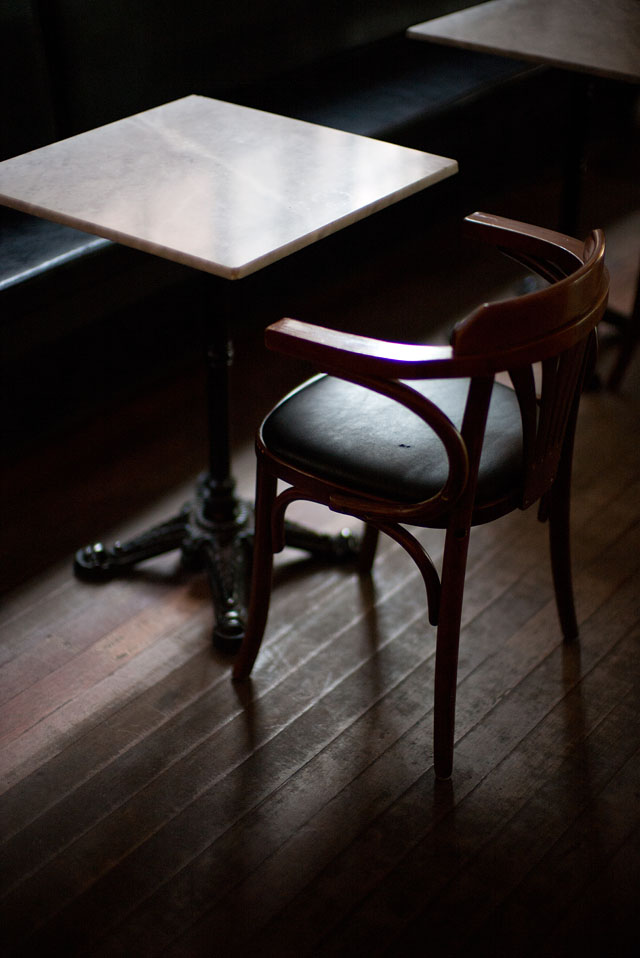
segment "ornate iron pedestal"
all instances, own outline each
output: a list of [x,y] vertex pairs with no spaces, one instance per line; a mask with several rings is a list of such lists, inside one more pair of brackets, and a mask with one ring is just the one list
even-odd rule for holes
[[[180,549],[185,567],[196,570],[207,570],[215,618],[213,634],[215,644],[232,652],[238,647],[243,637],[252,551],[253,519],[251,506],[237,499],[230,466],[228,375],[232,360],[232,351],[227,332],[232,315],[233,284],[225,279],[220,287],[221,309],[215,317],[211,316],[211,277],[201,277],[196,285],[196,308],[203,321],[207,340],[207,387],[209,450],[209,471],[199,478],[193,502],[186,504],[177,515],[125,542],[115,542],[110,548],[99,542],[88,545],[75,554],[74,573],[83,580],[104,581],[127,572],[143,560]],[[357,556],[360,542],[347,530],[333,536],[321,535],[292,523],[287,523],[286,544],[328,559],[342,561]]]

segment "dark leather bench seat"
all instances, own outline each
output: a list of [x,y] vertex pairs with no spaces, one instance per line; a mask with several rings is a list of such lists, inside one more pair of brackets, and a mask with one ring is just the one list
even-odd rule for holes
[[14,286],[31,281],[46,271],[60,267],[79,257],[94,254],[109,244],[108,240],[86,234],[80,231],[3,207],[0,211],[0,246],[3,252],[0,262],[0,293]]
[[530,63],[475,52],[434,47],[397,35],[284,74],[263,83],[232,99],[299,119],[330,126],[356,134],[402,143],[420,127],[425,131],[445,113],[488,96],[505,84],[545,72]]

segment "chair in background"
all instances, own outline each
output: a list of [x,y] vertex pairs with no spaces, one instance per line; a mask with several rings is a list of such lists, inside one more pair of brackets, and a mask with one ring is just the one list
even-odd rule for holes
[[[558,614],[565,642],[578,636],[572,586],[569,541],[569,509],[572,454],[579,400],[584,379],[595,358],[596,326],[605,309],[609,290],[602,231],[593,231],[584,243],[557,233],[478,212],[465,219],[466,229],[547,280],[545,288],[516,298],[481,305],[454,328],[450,346],[398,344],[337,332],[291,319],[280,320],[265,331],[268,347],[311,362],[324,373],[299,387],[272,410],[259,429],[254,564],[246,633],[234,667],[234,679],[248,677],[261,644],[269,607],[273,553],[283,549],[284,510],[295,499],[311,500],[366,523],[361,555],[363,568],[371,569],[378,531],[388,534],[407,550],[418,566],[426,586],[430,622],[437,626],[434,717],[434,764],[437,777],[448,778],[452,772],[459,635],[470,528],[539,502],[539,518],[549,522],[551,559]],[[407,525],[446,529],[441,576]],[[496,381],[496,373],[508,373],[506,384]],[[278,478],[290,485],[278,495]]]

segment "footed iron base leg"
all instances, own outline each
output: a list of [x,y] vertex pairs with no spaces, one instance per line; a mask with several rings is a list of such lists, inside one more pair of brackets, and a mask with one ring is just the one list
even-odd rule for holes
[[[210,585],[214,616],[213,640],[217,647],[233,652],[237,650],[243,638],[248,600],[253,532],[252,507],[229,496],[228,487],[216,506],[212,504],[211,485],[205,476],[199,482],[195,502],[187,505],[174,517],[125,542],[116,541],[111,547],[98,541],[81,549],[75,554],[74,570],[77,577],[86,581],[101,582],[127,573],[140,562],[174,550],[181,550],[183,564],[190,569],[206,571]],[[348,529],[334,535],[319,534],[293,523],[286,523],[286,544],[327,560],[345,561],[358,557],[360,541]]]
[[285,542],[287,546],[308,552],[318,558],[322,558],[332,561],[348,561],[359,557],[361,544],[360,539],[347,528],[336,534],[320,534],[308,528],[286,520],[285,525]]
[[234,649],[240,642],[243,634],[250,562],[250,545],[252,534],[252,518],[250,508],[232,498],[226,501],[220,517],[208,518],[206,514],[210,501],[208,482],[204,479],[199,482],[197,496],[193,504],[187,505],[174,517],[125,542],[116,542],[109,547],[100,542],[89,545],[75,553],[74,569],[76,576],[86,581],[104,581],[127,572],[144,560],[175,550],[181,550],[183,563],[187,568],[207,570],[215,616],[214,637],[216,644]]

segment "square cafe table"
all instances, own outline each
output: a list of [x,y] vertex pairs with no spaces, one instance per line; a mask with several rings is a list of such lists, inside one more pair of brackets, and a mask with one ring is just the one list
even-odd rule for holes
[[[0,163],[0,202],[7,206],[85,231],[231,281],[238,280],[457,172],[454,160],[200,96],[192,95]],[[186,562],[207,569],[215,614],[214,639],[232,649],[242,640],[246,598],[246,561],[251,535],[251,510],[236,498],[230,466],[228,403],[229,328],[234,318],[228,300],[214,316],[208,282],[202,283],[200,296],[207,327],[209,463],[207,473],[199,480],[193,502],[168,521],[127,542],[108,547],[97,542],[76,553],[75,573],[90,579],[111,578],[145,559],[179,548]],[[338,553],[355,547],[348,539],[317,537],[293,527],[287,542],[302,548]]]

